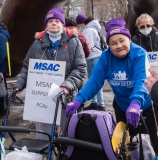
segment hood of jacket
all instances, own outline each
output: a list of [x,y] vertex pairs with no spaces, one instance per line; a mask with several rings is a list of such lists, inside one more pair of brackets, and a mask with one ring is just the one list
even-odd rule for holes
[[10,36],[8,31],[2,28],[0,28],[0,33],[4,34],[7,39],[8,41],[10,37]]
[[86,25],[85,29],[86,28],[95,28],[93,29],[97,30],[97,32],[100,32],[101,28],[101,26],[97,20],[94,20],[90,22]]

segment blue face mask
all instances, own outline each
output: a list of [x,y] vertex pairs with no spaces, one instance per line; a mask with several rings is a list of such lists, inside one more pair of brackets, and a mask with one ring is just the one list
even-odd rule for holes
[[83,32],[83,30],[86,28],[80,28],[80,31]]
[[61,36],[61,35],[63,32],[63,30],[59,32],[55,34],[54,34],[48,31],[47,32],[49,35],[55,38]]

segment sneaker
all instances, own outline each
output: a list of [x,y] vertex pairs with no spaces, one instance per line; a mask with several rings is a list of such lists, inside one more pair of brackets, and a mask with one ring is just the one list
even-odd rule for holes
[[101,106],[98,106],[95,110],[101,111],[105,111],[105,107]]
[[95,110],[97,107],[97,103],[92,103],[88,106],[83,108],[83,110]]

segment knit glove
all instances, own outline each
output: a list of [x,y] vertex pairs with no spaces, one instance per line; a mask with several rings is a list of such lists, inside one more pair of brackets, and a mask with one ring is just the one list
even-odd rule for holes
[[137,128],[138,124],[139,124],[140,114],[140,107],[139,103],[135,102],[131,102],[129,106],[126,111],[126,117],[128,124],[135,128]]
[[67,117],[71,109],[72,111],[71,115],[72,114],[73,114],[77,111],[81,104],[80,103],[78,100],[73,100],[73,102],[69,103],[66,105],[66,109],[65,114],[66,112],[66,117]]

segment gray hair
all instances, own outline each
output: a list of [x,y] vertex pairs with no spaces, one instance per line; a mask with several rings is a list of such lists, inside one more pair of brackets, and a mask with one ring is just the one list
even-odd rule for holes
[[153,25],[155,24],[153,18],[149,15],[145,13],[143,14],[141,14],[136,20],[135,26],[137,26],[138,28],[139,23],[139,19],[144,18],[145,18],[150,20],[150,24]]

